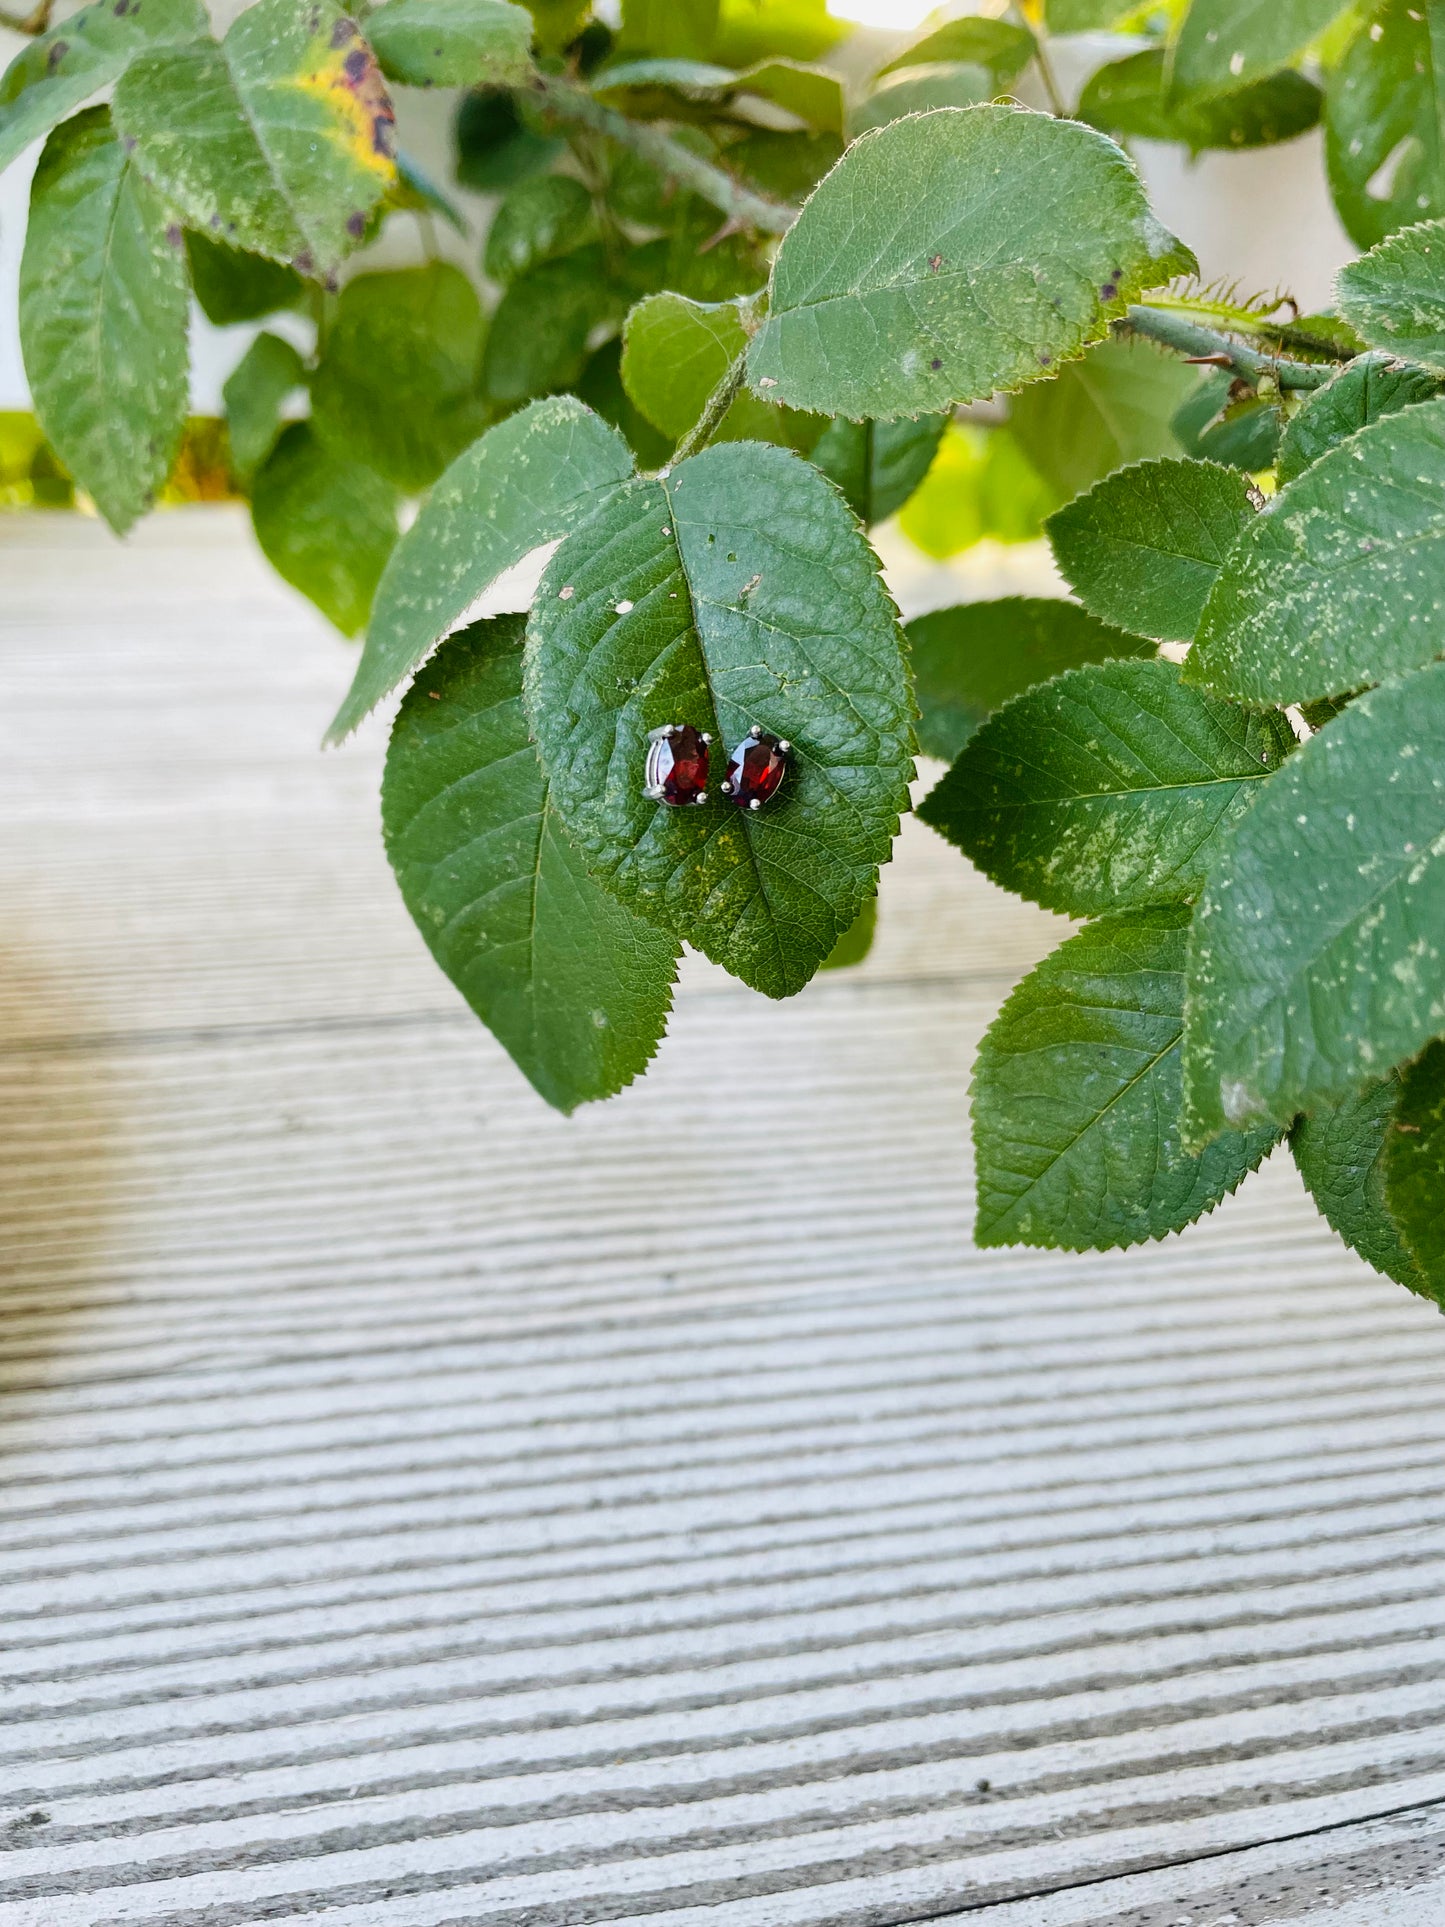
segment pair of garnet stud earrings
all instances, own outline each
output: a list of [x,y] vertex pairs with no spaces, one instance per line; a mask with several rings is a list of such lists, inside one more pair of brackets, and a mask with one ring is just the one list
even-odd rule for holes
[[[707,801],[711,736],[690,726],[670,724],[649,732],[643,795],[673,807],[700,805]],[[727,773],[720,785],[721,793],[739,807],[755,811],[776,792],[786,772],[792,745],[753,726],[729,757]]]

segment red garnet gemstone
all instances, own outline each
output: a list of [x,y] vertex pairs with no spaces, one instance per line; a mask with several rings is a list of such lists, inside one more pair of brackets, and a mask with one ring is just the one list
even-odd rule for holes
[[645,774],[645,795],[675,807],[699,804],[705,801],[710,762],[710,736],[690,726],[669,725],[651,732]]
[[729,760],[727,776],[721,785],[723,792],[740,807],[756,810],[776,792],[786,771],[791,745],[754,727],[733,752]]

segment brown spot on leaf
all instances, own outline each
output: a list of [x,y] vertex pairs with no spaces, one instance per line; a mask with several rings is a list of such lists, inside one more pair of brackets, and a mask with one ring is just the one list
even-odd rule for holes
[[943,263],[943,258],[941,254],[933,254],[929,260],[929,267],[931,272],[936,273],[940,271]]
[[1100,296],[1103,301],[1110,302],[1117,298],[1118,288],[1116,281],[1109,280],[1102,284],[1100,290]]
[[359,239],[364,234],[366,225],[366,214],[359,210],[353,212],[348,218],[346,224],[347,232],[355,238]]
[[294,258],[292,264],[296,271],[303,276],[310,276],[314,271],[315,265],[314,258],[309,250],[302,249]]
[[935,357],[931,360],[930,365],[931,370],[935,372],[941,370],[943,364],[940,358]]
[[57,40],[51,44],[46,57],[47,72],[54,74],[70,48],[70,43],[64,40]]
[[165,232],[166,241],[172,248],[179,248],[182,244],[183,236],[180,224],[172,222],[167,225]]
[[358,29],[355,23],[348,18],[342,17],[335,22],[330,38],[330,44],[335,49],[339,49],[358,36]]

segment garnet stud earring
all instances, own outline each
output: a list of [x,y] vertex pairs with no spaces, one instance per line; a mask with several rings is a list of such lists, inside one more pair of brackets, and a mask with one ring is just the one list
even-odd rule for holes
[[756,810],[776,792],[786,772],[792,744],[764,732],[759,725],[754,725],[730,756],[727,775],[720,785],[722,792],[739,807]]
[[689,726],[671,724],[649,731],[643,795],[648,799],[676,807],[699,805],[706,801],[712,735]]

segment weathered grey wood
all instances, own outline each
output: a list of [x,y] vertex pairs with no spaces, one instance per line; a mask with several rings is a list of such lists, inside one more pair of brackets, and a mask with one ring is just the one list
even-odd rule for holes
[[351,657],[267,572],[228,511],[158,517],[124,547],[75,517],[0,522],[0,1124],[0,1608],[6,1633],[0,1747],[0,1927],[248,1927],[261,1920],[362,1927],[633,1921],[676,1927],[891,1927],[961,1917],[992,1927],[1439,1926],[1445,1913],[1445,1366],[1438,1318],[1333,1244],[1280,1159],[1187,1240],[1089,1259],[970,1249],[967,1084],[976,1039],[1005,988],[1062,926],[995,893],[910,823],[869,963],[775,1007],[690,961],[670,1039],[646,1083],[569,1123],[547,1113],[431,967],[394,894],[375,833],[380,727],[340,756],[315,750]]

